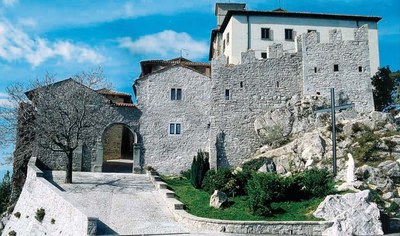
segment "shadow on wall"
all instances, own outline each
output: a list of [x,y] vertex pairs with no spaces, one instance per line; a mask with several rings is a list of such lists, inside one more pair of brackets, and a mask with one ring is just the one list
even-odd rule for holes
[[217,136],[216,140],[216,144],[217,164],[217,169],[227,167],[225,168],[230,167],[229,162],[226,155],[225,146],[225,135],[224,131],[221,131]]

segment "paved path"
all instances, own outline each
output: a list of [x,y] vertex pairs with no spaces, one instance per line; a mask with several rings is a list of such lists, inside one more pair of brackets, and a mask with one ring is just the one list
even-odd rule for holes
[[54,171],[51,173],[53,181],[69,195],[86,208],[87,211],[91,213],[91,216],[97,216],[102,223],[99,228],[100,234],[120,234],[125,235],[140,234],[189,234],[188,230],[178,224],[174,219],[172,214],[150,180],[146,175],[102,173],[73,172],[73,184],[64,184],[65,172]]

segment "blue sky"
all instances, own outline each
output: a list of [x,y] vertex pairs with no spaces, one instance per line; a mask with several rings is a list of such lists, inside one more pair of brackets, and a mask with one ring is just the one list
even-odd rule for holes
[[[4,89],[12,82],[27,82],[35,78],[44,76],[46,72],[56,75],[58,79],[64,79],[81,71],[101,66],[106,76],[113,84],[116,90],[132,93],[131,83],[140,73],[139,61],[147,59],[168,59],[180,56],[182,48],[184,57],[198,61],[207,61],[210,32],[216,25],[214,10],[215,0],[134,0],[130,1],[120,0],[70,0],[66,1],[54,0],[0,0],[0,105],[8,102]],[[392,70],[400,70],[400,0],[394,0],[280,0],[244,0],[249,10],[272,10],[281,6],[290,11],[347,14],[371,15],[384,17],[379,24],[379,42],[381,66],[389,65]]]

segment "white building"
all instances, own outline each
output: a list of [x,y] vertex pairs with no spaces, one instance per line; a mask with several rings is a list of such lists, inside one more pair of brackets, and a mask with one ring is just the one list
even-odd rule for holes
[[354,30],[365,24],[368,24],[369,34],[369,48],[371,75],[375,74],[379,66],[378,32],[377,23],[382,18],[373,16],[326,14],[299,12],[289,12],[282,9],[278,9],[273,11],[251,11],[245,9],[246,4],[238,3],[216,3],[215,14],[217,17],[217,29],[212,30],[209,59],[213,59],[222,54],[226,56],[229,64],[241,64],[241,53],[250,50],[254,50],[257,58],[265,58],[269,57],[268,46],[277,43],[283,44],[283,49],[288,52],[295,52],[296,48],[296,36],[312,31],[318,31],[321,43],[329,42],[329,30],[336,29],[341,31],[343,40],[350,40],[354,39]]

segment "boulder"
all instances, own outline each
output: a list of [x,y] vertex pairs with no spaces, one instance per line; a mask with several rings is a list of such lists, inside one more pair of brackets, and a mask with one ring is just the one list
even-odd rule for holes
[[389,161],[385,161],[379,164],[378,167],[384,174],[388,176],[392,179],[395,180],[400,179],[400,163],[396,161],[395,161],[387,160]]
[[376,168],[366,165],[364,165],[358,168],[357,167],[356,173],[357,179],[361,179],[365,181],[364,182],[368,184],[370,188],[380,190],[378,191],[385,192],[390,192],[394,190],[394,182],[387,176],[378,168]]
[[222,207],[228,202],[228,198],[226,194],[224,192],[217,190],[216,189],[212,195],[211,194],[210,201],[210,207],[212,207],[218,209]]
[[324,157],[325,149],[326,145],[325,140],[322,139],[318,132],[312,132],[310,133],[306,133],[302,138],[302,139],[297,140],[299,141],[298,146],[298,153],[301,153],[301,158],[304,160],[320,160]]
[[370,201],[370,190],[365,190],[358,193],[350,193],[343,195],[328,195],[325,199],[318,207],[313,215],[318,218],[322,218],[329,221],[333,221],[333,225],[324,231],[322,235],[383,235],[382,224],[380,221],[380,213],[376,204]]
[[266,160],[266,162],[259,168],[258,172],[267,173],[275,173],[276,171],[276,166],[274,162],[272,161],[274,160]]

